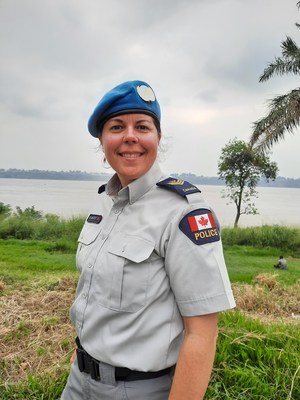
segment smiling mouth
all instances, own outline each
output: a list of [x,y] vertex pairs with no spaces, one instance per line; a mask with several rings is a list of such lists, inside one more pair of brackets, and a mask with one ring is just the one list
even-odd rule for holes
[[120,156],[127,159],[136,159],[142,156],[144,154],[142,153],[119,153]]

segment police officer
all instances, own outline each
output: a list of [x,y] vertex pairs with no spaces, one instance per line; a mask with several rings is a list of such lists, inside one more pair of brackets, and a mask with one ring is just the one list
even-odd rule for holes
[[76,261],[80,275],[75,300],[70,311],[71,318],[76,330],[77,351],[62,398],[64,400],[100,399],[129,400],[188,400],[202,399],[209,383],[216,347],[218,312],[235,306],[224,260],[218,221],[210,207],[204,200],[198,188],[184,181],[165,176],[156,160],[161,136],[160,124],[161,116],[160,107],[152,88],[144,81],[127,81],[110,90],[100,101],[88,121],[89,132],[100,141],[106,159],[115,172],[107,184],[100,187],[95,205],[87,218],[79,237]]

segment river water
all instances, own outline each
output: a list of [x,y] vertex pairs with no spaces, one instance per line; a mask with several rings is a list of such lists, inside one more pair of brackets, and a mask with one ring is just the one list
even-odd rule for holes
[[[17,206],[24,208],[34,206],[36,210],[42,211],[45,213],[53,213],[65,218],[81,215],[86,216],[89,212],[91,206],[97,199],[97,191],[99,186],[105,182],[87,181],[73,181],[22,179],[0,179],[0,202],[6,204],[10,204],[13,209]],[[243,227],[248,226],[272,225],[276,224],[290,226],[300,226],[300,189],[294,188],[284,188],[258,187],[259,198],[253,200],[259,212],[259,215],[242,215],[240,219],[239,226]],[[222,226],[233,226],[235,215],[235,207],[232,203],[228,205],[228,199],[222,198],[222,186],[203,185],[199,185],[203,195],[207,201],[215,211]]]

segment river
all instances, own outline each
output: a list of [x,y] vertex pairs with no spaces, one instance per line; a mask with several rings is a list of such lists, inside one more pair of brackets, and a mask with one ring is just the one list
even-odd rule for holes
[[[81,215],[86,216],[91,206],[97,198],[97,189],[104,182],[88,181],[73,181],[22,179],[0,179],[0,202],[6,204],[10,204],[13,209],[17,206],[24,208],[34,206],[36,210],[42,211],[45,213],[53,213],[65,218]],[[242,215],[240,219],[239,226],[243,227],[248,226],[272,225],[276,224],[290,226],[300,226],[300,189],[294,188],[284,188],[258,187],[258,198],[254,198],[254,202],[259,214],[257,215]],[[222,186],[203,185],[199,185],[205,198],[215,211],[222,226],[233,226],[235,215],[235,207],[232,203],[228,205],[228,199],[222,198]]]

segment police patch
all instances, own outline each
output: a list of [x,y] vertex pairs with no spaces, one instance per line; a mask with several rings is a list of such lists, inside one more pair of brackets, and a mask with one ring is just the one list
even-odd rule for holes
[[175,192],[176,192],[183,197],[185,197],[189,194],[199,192],[201,192],[197,187],[193,185],[186,181],[170,177],[166,179],[157,183],[156,185],[160,187],[166,188]]
[[87,222],[91,223],[98,224],[100,223],[103,217],[101,216],[103,215],[90,214],[87,219]]
[[196,209],[184,216],[180,222],[179,225],[180,230],[194,243],[198,245],[219,241],[220,237],[219,232],[214,219],[213,215],[211,211],[207,209]]

